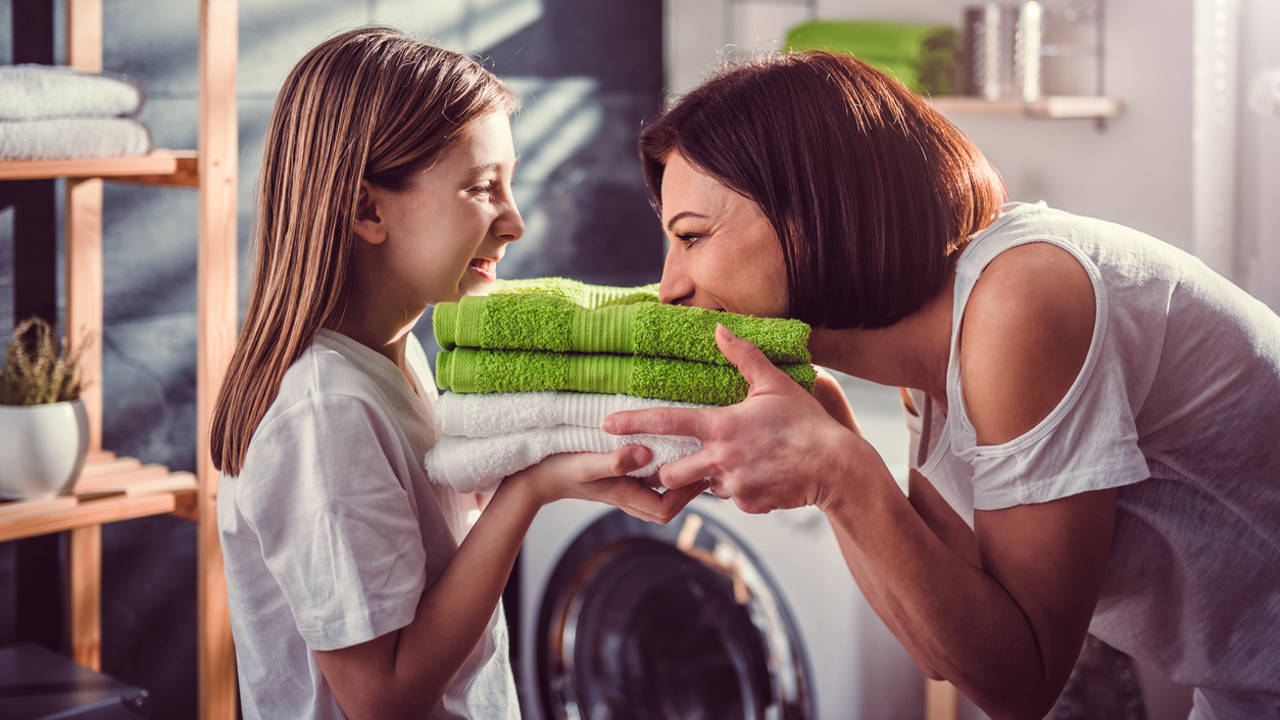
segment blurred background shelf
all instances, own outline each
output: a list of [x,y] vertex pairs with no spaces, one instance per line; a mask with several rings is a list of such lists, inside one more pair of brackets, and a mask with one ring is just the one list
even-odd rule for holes
[[1123,112],[1123,106],[1120,100],[1103,96],[1047,96],[1035,101],[1025,102],[1016,98],[997,100],[989,100],[974,96],[940,96],[927,98],[931,105],[942,113],[973,114],[1003,116],[1013,116],[1024,115],[1030,117],[1057,119],[1090,118],[1115,118]]

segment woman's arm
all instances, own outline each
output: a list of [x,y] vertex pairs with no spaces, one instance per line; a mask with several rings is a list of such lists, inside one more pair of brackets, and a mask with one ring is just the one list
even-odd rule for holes
[[[748,343],[718,329],[720,348],[748,379],[752,392],[740,405],[706,411],[659,410],[614,415],[605,422],[607,431],[697,435],[704,451],[661,469],[661,478],[668,487],[678,487],[711,476],[749,513],[814,503],[827,512],[852,573],[885,622],[928,674],[947,678],[994,717],[1039,717],[1052,705],[1072,667],[1093,611],[1110,548],[1115,508],[1114,490],[1089,492],[1046,503],[975,513],[976,565],[973,552],[944,543],[901,492],[879,455],[858,434],[834,421],[821,402],[801,390]],[[1079,264],[1054,261],[1050,273],[1028,273],[1011,281],[1005,271],[995,272],[996,283],[979,283],[967,312],[962,349],[966,405],[981,444],[995,444],[1023,434],[1051,411],[1077,376],[1089,344],[1093,320],[1092,289]]]
[[555,456],[503,482],[440,576],[421,595],[413,622],[401,629],[349,648],[314,653],[317,663],[347,716],[354,718],[421,717],[438,703],[449,683],[483,633],[507,582],[518,548],[536,512],[544,504],[566,496],[609,502],[640,518],[666,523],[703,488],[697,485],[660,495],[632,478],[618,477],[647,463],[648,450],[629,446],[610,454],[572,454]]

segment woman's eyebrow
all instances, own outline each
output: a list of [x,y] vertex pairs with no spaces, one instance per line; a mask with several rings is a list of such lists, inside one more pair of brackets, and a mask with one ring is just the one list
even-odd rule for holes
[[669,219],[667,223],[667,229],[671,230],[675,222],[683,218],[688,217],[707,219],[707,216],[702,214],[691,211],[683,211],[678,213]]

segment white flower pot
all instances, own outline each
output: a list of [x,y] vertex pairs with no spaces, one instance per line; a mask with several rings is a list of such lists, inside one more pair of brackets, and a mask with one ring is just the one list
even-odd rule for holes
[[89,439],[88,417],[82,399],[71,401],[28,406],[0,405],[0,496],[11,499],[31,498],[70,494],[86,458]]

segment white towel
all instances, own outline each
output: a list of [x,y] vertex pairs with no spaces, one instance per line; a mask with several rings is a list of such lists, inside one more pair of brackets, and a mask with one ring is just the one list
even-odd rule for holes
[[612,435],[596,428],[563,425],[554,427],[527,430],[497,437],[473,438],[444,435],[425,456],[425,466],[430,479],[460,492],[476,492],[493,488],[505,477],[529,467],[553,454],[569,452],[610,452],[628,445],[642,445],[652,450],[653,458],[649,464],[629,474],[636,477],[647,477],[656,473],[660,466],[698,452],[701,448],[700,440],[691,437],[648,435]]
[[705,408],[710,406],[651,399],[619,394],[603,394],[567,392],[469,393],[445,393],[437,400],[434,410],[437,423],[445,435],[467,437],[488,437],[506,435],[529,429],[564,425],[598,428],[605,417],[614,412],[651,409],[661,407]]
[[147,154],[152,148],[150,134],[145,126],[130,118],[77,117],[33,120],[0,121],[0,160],[83,158],[121,157]]
[[139,111],[144,101],[144,94],[138,86],[122,77],[105,74],[88,73],[68,66],[53,66],[33,64],[0,66],[0,120],[24,120],[71,116],[108,116],[133,115]]

